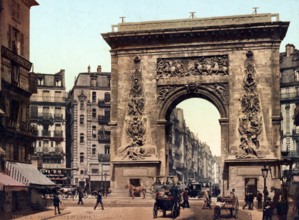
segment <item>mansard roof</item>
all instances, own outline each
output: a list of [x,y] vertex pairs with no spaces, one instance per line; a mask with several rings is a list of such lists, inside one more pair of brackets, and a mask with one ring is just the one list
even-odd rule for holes
[[102,73],[94,72],[81,72],[77,77],[75,83],[74,88],[80,87],[90,87],[91,85],[91,77],[96,77],[97,83],[97,87],[101,88],[102,87],[107,87],[108,89],[109,85],[110,73],[108,72],[100,72]]

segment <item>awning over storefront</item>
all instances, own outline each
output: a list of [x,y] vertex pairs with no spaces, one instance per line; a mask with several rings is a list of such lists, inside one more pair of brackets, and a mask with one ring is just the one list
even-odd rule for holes
[[9,176],[1,172],[0,173],[0,191],[27,191],[29,187],[13,179]]
[[52,188],[55,187],[55,183],[54,183],[39,171],[34,165],[25,163],[9,162],[7,160],[6,164],[7,174],[15,180],[24,184],[28,186],[41,187],[43,188],[48,187]]

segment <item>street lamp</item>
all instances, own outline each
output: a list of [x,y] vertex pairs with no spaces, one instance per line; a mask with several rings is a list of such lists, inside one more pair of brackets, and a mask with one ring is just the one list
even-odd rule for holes
[[264,178],[264,192],[263,190],[264,196],[264,204],[265,206],[267,195],[268,197],[268,192],[266,184],[266,177],[267,179],[269,169],[264,165],[265,166],[261,169],[263,178]]
[[104,172],[104,181],[105,179],[104,186],[104,196],[105,194],[107,198],[106,189],[106,182],[107,174],[108,173]]

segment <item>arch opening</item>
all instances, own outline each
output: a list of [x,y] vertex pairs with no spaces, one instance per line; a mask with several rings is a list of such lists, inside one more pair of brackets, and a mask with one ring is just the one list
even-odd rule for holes
[[220,170],[221,162],[221,131],[219,122],[220,114],[217,108],[208,100],[198,97],[184,98],[180,97],[179,101],[173,102],[177,104],[171,106],[166,115],[166,126],[165,130],[166,136],[166,143],[168,151],[166,158],[166,164],[170,176],[177,176],[180,181],[184,184],[195,182],[208,186],[221,186]]

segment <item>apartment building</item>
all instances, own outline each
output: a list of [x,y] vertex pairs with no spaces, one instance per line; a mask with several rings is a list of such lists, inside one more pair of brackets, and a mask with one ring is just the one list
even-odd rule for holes
[[[299,51],[291,44],[287,44],[285,52],[281,53],[280,56],[281,88],[281,113],[283,119],[281,123],[281,144],[282,152],[283,156],[299,156]],[[288,152],[288,155],[287,155],[283,152]]]
[[31,125],[36,127],[37,129],[35,134],[37,138],[34,144],[34,153],[32,158],[36,163],[39,169],[55,183],[61,185],[69,185],[69,179],[66,172],[66,135],[65,130],[66,120],[65,116],[66,108],[66,96],[67,98],[65,83],[65,70],[61,70],[57,73],[51,74],[36,73],[37,83],[37,93],[33,94],[30,99],[30,109]]
[[72,184],[92,190],[97,189],[105,189],[109,188],[110,178],[110,129],[108,124],[110,120],[110,73],[100,71],[102,66],[98,66],[97,71],[92,73],[89,66],[87,72],[78,73],[74,86],[68,94],[67,103],[67,167],[72,168]]
[[169,148],[169,174],[173,176],[178,176],[179,180],[183,182],[188,182],[189,180],[202,182],[202,181],[210,183],[210,182],[214,181],[213,168],[213,157],[209,146],[205,143],[201,142],[195,134],[186,126],[184,118],[184,114],[183,109],[175,108],[170,116],[170,119],[167,125],[167,140]]

